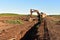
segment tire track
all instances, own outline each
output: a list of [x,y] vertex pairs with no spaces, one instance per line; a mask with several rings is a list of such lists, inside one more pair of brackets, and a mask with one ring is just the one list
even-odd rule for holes
[[49,31],[47,27],[47,22],[45,18],[44,21],[44,40],[50,40]]

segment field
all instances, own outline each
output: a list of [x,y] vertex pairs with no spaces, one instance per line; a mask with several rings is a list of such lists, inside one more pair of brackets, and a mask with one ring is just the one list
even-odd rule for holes
[[[38,19],[33,20],[35,21],[29,22],[28,20],[30,16],[28,15],[21,15],[15,14],[9,13],[11,14],[5,13],[7,14],[0,14],[0,40],[60,40],[60,30],[59,32],[60,28],[60,15],[48,15],[45,20],[42,20],[44,21],[40,24],[37,20]],[[34,18],[37,18],[37,16],[33,16]]]

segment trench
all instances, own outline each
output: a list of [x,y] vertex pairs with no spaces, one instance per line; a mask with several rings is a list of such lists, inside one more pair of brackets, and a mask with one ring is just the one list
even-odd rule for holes
[[22,40],[33,40],[37,39],[38,40],[39,38],[38,39],[39,35],[37,35],[38,31],[38,29],[37,25],[41,24],[39,22],[35,24],[31,29],[27,31],[23,38],[19,39]]
[[[22,40],[50,40],[49,31],[47,27],[47,23],[45,19],[44,22],[44,26],[43,24],[44,30],[44,32],[43,39],[40,38],[40,35],[36,35],[40,32],[38,32],[39,27],[42,27],[40,25],[40,22],[37,22],[31,29],[27,31],[23,38],[19,39]],[[40,26],[38,27],[36,26]]]

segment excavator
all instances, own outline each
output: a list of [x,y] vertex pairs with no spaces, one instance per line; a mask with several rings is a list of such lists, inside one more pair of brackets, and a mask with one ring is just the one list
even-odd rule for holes
[[32,22],[34,18],[33,17],[32,13],[35,12],[37,13],[37,17],[39,22],[41,22],[42,19],[46,17],[46,14],[42,13],[44,12],[39,13],[39,11],[34,9],[30,9],[30,16],[29,21]]
[[[27,16],[25,20],[26,21],[32,22],[37,20],[37,21],[41,23],[43,19],[47,16],[45,13],[41,12],[39,14],[39,11],[34,9],[30,9],[30,15]],[[35,12],[37,13],[37,17],[35,16],[33,16],[34,11]]]

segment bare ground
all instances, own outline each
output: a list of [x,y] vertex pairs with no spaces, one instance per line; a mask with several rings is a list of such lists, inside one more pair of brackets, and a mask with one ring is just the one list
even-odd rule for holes
[[[5,17],[0,17],[0,40],[14,40],[12,39],[19,40],[60,40],[60,30],[59,32],[60,28],[59,29],[60,25],[58,22],[58,25],[56,21],[55,23],[56,18],[51,17],[47,17],[46,20],[41,23],[41,24],[36,21],[31,22],[25,21],[25,20],[27,16],[23,16],[19,17],[21,16],[15,17],[11,16],[13,17],[9,16],[10,17],[7,16],[3,16]],[[17,20],[15,19],[22,20],[24,24],[14,24],[4,23],[5,20]]]

